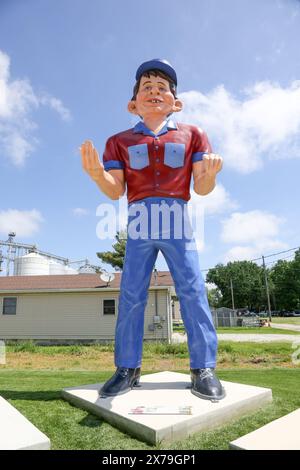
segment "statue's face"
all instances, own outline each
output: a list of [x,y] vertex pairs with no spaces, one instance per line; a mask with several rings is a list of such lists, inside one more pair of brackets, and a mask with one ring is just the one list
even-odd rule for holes
[[176,99],[170,89],[170,86],[168,81],[158,76],[154,76],[150,75],[150,77],[142,77],[140,83],[139,89],[135,101],[130,101],[128,105],[128,110],[134,114],[138,115],[144,118],[156,116],[164,118],[169,115],[182,109],[182,105],[180,100]]

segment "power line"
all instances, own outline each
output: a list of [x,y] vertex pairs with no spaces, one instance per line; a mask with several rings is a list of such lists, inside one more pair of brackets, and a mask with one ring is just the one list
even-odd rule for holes
[[[267,255],[262,255],[261,257],[253,259],[247,260],[235,260],[238,261],[246,261],[250,262],[259,261],[257,260],[262,261],[262,257],[267,258],[292,251],[297,251],[295,250],[300,249],[300,246],[293,248],[279,252]],[[214,267],[205,269],[201,269],[201,272],[206,272],[210,270],[215,268],[215,265]],[[265,265],[274,263],[280,260],[280,259],[269,263],[264,263],[267,264]],[[281,258],[284,259],[288,259],[286,258]]]
[[[254,281],[254,287],[252,284],[252,288],[258,289],[259,296],[263,295],[263,290],[265,293],[267,303],[267,307],[265,306],[268,312],[268,315],[270,322],[272,318],[271,303],[271,296],[272,298],[272,302],[276,308],[277,303],[275,293],[273,289],[271,290],[269,285],[270,281],[269,277],[272,271],[266,268],[266,265],[274,265],[269,268],[273,269],[276,267],[276,263],[294,257],[295,253],[287,255],[269,262],[266,264],[265,259],[267,256],[268,258],[296,251],[300,247],[296,247],[267,255],[266,256],[262,255],[261,257],[255,259],[249,260],[238,260],[241,261],[247,261],[251,262],[260,260],[262,263],[261,268],[264,275],[264,281],[261,279],[259,282],[258,279]],[[234,309],[235,302],[234,301],[234,295],[233,291],[234,289],[233,280],[230,276],[230,282],[227,288],[231,294],[231,298],[232,308]],[[286,289],[288,287],[286,281],[282,280],[276,280],[275,285],[280,289],[281,287]],[[286,292],[290,293],[294,292],[296,284],[298,286],[299,281],[298,274],[295,272],[294,279],[296,283],[294,286],[290,286],[290,289]],[[295,267],[290,263],[294,271],[300,272],[300,268]],[[226,269],[226,264],[222,266]],[[208,269],[201,271],[210,271]],[[263,301],[262,297],[259,302]],[[297,306],[299,303],[299,298],[298,300]]]
[[299,245],[298,247],[290,249],[276,253],[268,255],[263,256],[265,257],[265,258],[278,255],[279,254],[286,253],[292,251],[294,251],[300,248]]
[[279,261],[283,261],[293,257],[295,255],[290,255],[283,258],[280,258],[276,260],[268,262],[269,263],[264,263],[267,265],[274,264],[278,262]]

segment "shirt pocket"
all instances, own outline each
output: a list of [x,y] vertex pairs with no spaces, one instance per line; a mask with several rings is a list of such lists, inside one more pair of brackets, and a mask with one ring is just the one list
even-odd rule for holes
[[183,166],[184,164],[185,152],[185,144],[177,143],[166,143],[165,145],[164,156],[164,164],[172,168],[178,168]]
[[129,146],[128,148],[129,160],[130,168],[137,170],[141,170],[149,165],[149,159],[148,148],[147,144],[140,144],[138,145]]

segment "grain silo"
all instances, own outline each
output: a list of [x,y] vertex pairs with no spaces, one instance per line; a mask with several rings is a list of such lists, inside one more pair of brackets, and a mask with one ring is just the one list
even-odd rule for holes
[[64,266],[65,270],[64,274],[79,274],[79,271],[69,266]]
[[20,257],[15,258],[14,263],[14,275],[26,276],[29,275],[49,275],[49,260],[45,257],[33,252],[29,252],[31,253],[24,255]]
[[49,273],[47,274],[54,275],[58,275],[65,274],[65,266],[61,263],[55,262],[57,261],[50,260],[49,263]]
[[57,262],[53,260],[50,260],[49,263],[49,274],[52,275],[72,274],[78,274],[78,271],[75,269],[70,267],[70,266]]

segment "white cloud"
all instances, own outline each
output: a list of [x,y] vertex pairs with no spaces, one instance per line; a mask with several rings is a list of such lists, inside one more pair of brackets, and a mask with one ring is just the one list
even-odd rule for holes
[[233,247],[227,251],[224,255],[223,260],[226,263],[231,261],[244,260],[251,260],[259,258],[262,260],[262,255],[270,254],[279,250],[283,250],[288,248],[287,244],[278,240],[273,240],[267,239],[254,246],[237,246]]
[[73,214],[76,216],[80,216],[78,217],[84,216],[89,214],[89,210],[84,208],[75,208],[73,210]]
[[180,120],[203,127],[207,132],[213,146],[224,157],[224,164],[242,173],[249,173],[262,167],[263,161],[267,155],[269,159],[294,158],[300,158],[300,81],[294,81],[288,88],[283,88],[278,84],[265,81],[257,83],[242,91],[243,98],[239,99],[232,95],[222,84],[206,95],[198,91],[181,92],[180,97],[184,103],[184,109],[179,115]]
[[24,211],[13,209],[9,209],[5,211],[0,211],[0,233],[1,233],[7,236],[9,232],[13,231],[20,237],[28,237],[33,235],[37,233],[40,229],[40,225],[44,220],[39,211],[35,209],[28,211]]
[[236,246],[227,251],[224,255],[223,259],[224,263],[226,263],[241,260],[249,260],[258,258],[263,253],[258,253],[258,251],[256,247],[246,246]]
[[230,210],[236,209],[238,206],[236,202],[231,200],[229,193],[226,190],[223,185],[217,184],[212,192],[205,196],[200,196],[193,190],[191,190],[191,198],[188,205],[189,215],[192,225],[197,251],[202,252],[208,247],[205,243],[205,226],[206,216],[209,215],[224,213]]
[[213,191],[207,195],[201,196],[195,193],[193,189],[191,192],[191,198],[189,204],[194,208],[198,205],[202,206],[204,211],[204,215],[220,214],[230,210],[238,209],[238,203],[232,200],[229,193],[222,184],[217,184]]
[[283,220],[275,215],[259,210],[253,210],[245,213],[235,212],[227,219],[222,221],[223,231],[222,229],[221,239],[226,243],[253,243],[260,239],[273,237],[278,235],[279,231],[279,227]]
[[0,147],[4,155],[10,159],[15,166],[21,166],[25,164],[26,159],[34,150],[38,142],[37,138],[33,136],[33,131],[37,129],[37,125],[32,118],[32,113],[42,105],[49,107],[57,112],[63,120],[68,121],[71,117],[69,110],[63,104],[59,99],[46,94],[40,96],[36,94],[28,80],[24,79],[10,80],[10,57],[0,50]]
[[56,111],[64,121],[70,121],[71,119],[71,115],[70,111],[66,108],[60,100],[54,97],[44,94],[40,99],[40,103],[48,106]]
[[[36,144],[38,139],[32,138],[31,143],[25,138],[15,129],[10,129],[6,128],[3,136],[1,136],[1,127],[0,130],[0,145],[2,143],[7,153],[11,158],[13,162],[16,166],[22,166],[27,156],[34,150],[35,146],[33,143]],[[25,127],[22,129],[25,130]]]
[[224,258],[225,262],[237,260],[252,259],[258,258],[263,254],[269,254],[275,251],[287,248],[287,244],[283,242],[279,239],[281,226],[285,220],[271,213],[258,210],[255,210],[244,213],[235,212],[227,219],[222,221],[222,227],[221,240],[226,243],[230,243],[237,244],[225,253]]

